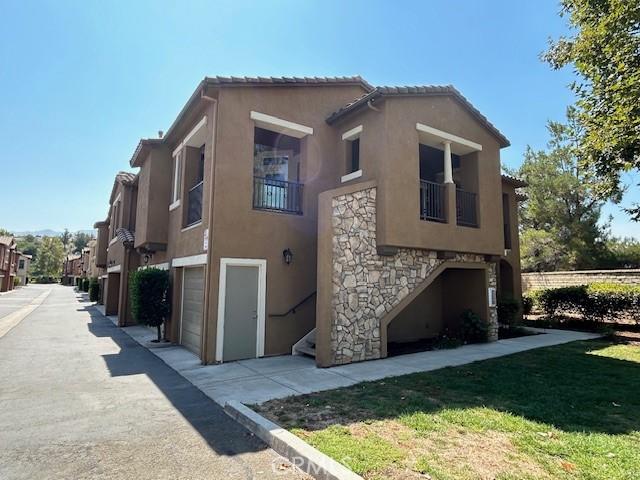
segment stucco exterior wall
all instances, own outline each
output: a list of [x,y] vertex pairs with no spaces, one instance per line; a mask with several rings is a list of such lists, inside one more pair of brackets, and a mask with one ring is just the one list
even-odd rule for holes
[[[272,316],[285,312],[316,290],[317,200],[319,193],[339,185],[344,171],[338,159],[337,131],[324,121],[328,115],[364,92],[362,88],[355,86],[337,86],[307,87],[299,86],[290,88],[237,88],[221,89],[219,97],[215,169],[214,212],[211,226],[212,248],[210,255],[210,275],[208,320],[207,361],[214,361],[217,318],[220,259],[227,257],[267,259],[266,326],[265,355],[289,353],[293,344],[312,329],[315,323],[315,306],[312,298],[294,312],[282,317]],[[301,157],[300,180],[303,185],[302,216],[253,209],[253,157],[255,123],[250,117],[251,110],[314,128],[313,134],[301,139]],[[284,264],[282,252],[288,248],[294,253],[291,265]]]

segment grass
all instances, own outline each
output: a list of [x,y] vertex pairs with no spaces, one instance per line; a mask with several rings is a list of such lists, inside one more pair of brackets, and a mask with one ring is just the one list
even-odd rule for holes
[[640,343],[621,343],[605,340],[595,340],[536,350],[459,367],[360,384],[346,388],[269,402],[255,408],[320,450],[368,479],[556,479],[640,479]]

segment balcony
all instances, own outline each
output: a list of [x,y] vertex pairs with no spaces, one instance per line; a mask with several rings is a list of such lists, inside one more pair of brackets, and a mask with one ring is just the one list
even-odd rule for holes
[[253,208],[259,210],[267,210],[302,215],[302,205],[303,183],[293,182],[255,176],[254,179],[253,202]]
[[446,201],[445,186],[442,184],[430,181],[422,180],[420,182],[420,217],[422,220],[442,222],[446,222]]
[[459,189],[456,189],[456,210],[457,224],[461,226],[472,227],[478,227],[477,214],[477,194]]
[[201,181],[190,189],[188,193],[187,225],[187,227],[195,224],[201,221],[202,217],[202,208],[203,186],[203,181]]

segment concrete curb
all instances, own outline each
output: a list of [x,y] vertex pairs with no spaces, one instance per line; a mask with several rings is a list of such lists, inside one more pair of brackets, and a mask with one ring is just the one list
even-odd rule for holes
[[233,400],[227,403],[224,408],[225,412],[235,420],[257,436],[279,454],[288,459],[291,463],[304,472],[319,480],[363,480],[362,477],[353,472],[331,458],[315,449],[299,438],[237,401]]

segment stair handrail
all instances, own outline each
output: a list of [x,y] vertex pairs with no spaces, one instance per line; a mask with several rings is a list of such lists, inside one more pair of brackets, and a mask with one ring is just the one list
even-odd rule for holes
[[296,309],[300,307],[303,304],[317,294],[317,290],[307,296],[286,312],[285,313],[277,314],[269,314],[269,317],[284,317],[290,314],[291,313],[295,313]]

